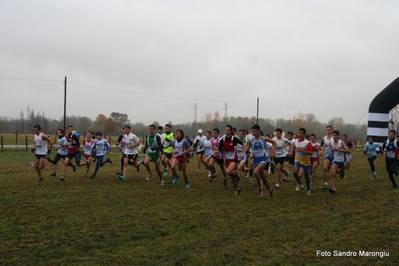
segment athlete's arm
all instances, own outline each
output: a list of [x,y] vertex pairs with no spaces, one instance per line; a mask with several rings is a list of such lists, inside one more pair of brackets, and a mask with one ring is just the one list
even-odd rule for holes
[[387,141],[384,141],[382,147],[381,149],[380,147],[380,152],[384,154],[385,156],[386,154],[386,149]]
[[[68,147],[67,141],[64,137],[58,140],[58,144],[64,147],[64,148]],[[62,139],[65,139],[65,142],[62,142]]]
[[347,154],[351,153],[351,152],[345,143],[346,142],[341,141],[343,149],[339,150],[345,153],[349,153]]
[[140,140],[135,134],[133,139],[136,143],[130,145],[131,148],[140,146]]
[[94,141],[92,147],[91,148],[91,152],[95,152],[96,150],[96,141]]
[[221,139],[220,139],[218,147],[218,149],[214,151],[216,152],[214,153],[219,154],[223,149],[223,141],[225,140]]
[[352,146],[350,150],[350,152],[353,152],[355,150],[356,146],[354,142],[355,141],[351,142]]
[[108,142],[105,140],[106,153],[107,152],[108,154],[111,150],[111,148]]
[[277,147],[277,142],[274,140],[268,137],[264,137],[264,141],[267,142],[272,143],[272,148],[270,150],[269,157],[273,157],[275,156],[275,152]]
[[52,148],[54,144],[54,142],[51,138],[44,134],[42,134],[42,138],[43,140],[47,140],[49,143],[49,150],[52,150]]
[[147,134],[146,141],[143,151],[145,153],[146,153],[148,148],[148,137],[149,137]]
[[123,138],[123,135],[120,135],[118,138],[116,143],[115,144],[116,146],[120,146],[119,145]]
[[72,140],[75,140],[75,142],[73,142],[69,145],[71,146],[75,146],[79,147],[80,145],[80,143],[78,137],[74,134],[72,134]]
[[156,135],[156,137],[157,145],[156,145],[158,149],[162,151],[162,141],[163,141],[159,135]]
[[188,149],[183,152],[183,154],[185,154],[189,153],[193,150],[193,146],[191,145],[190,144],[187,140],[183,140],[186,141],[182,144],[184,145],[188,145]]
[[313,147],[311,143],[312,142],[309,142],[306,148],[306,149],[303,150],[304,153],[310,155],[314,154],[313,153],[312,148],[313,150]]
[[321,149],[319,153],[319,155],[322,155],[324,153],[325,149],[325,147],[324,138],[323,138],[320,145],[321,145],[322,148]]

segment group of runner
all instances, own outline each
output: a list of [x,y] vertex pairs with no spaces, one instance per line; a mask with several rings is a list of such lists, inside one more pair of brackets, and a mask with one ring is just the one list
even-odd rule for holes
[[[77,167],[86,165],[85,178],[88,174],[90,166],[94,162],[96,163],[94,171],[91,177],[94,179],[100,167],[112,162],[109,158],[104,161],[104,156],[110,152],[111,147],[105,138],[104,139],[101,132],[94,133],[92,132],[88,132],[86,137],[83,141],[83,146],[80,145],[79,137],[79,133],[73,130],[71,125],[67,127],[67,131],[66,135],[62,129],[57,129],[57,153],[53,160],[49,156],[55,143],[49,136],[41,132],[41,125],[34,125],[34,146],[31,152],[35,152],[35,168],[39,176],[39,181],[43,181],[42,170],[48,161],[53,164],[53,172],[49,175],[55,177],[58,163],[61,159],[65,160],[62,166],[62,173],[60,180],[64,182],[68,166],[72,167],[74,173]],[[82,154],[87,161],[81,161]],[[75,158],[76,166],[71,162]]]
[[[153,174],[150,163],[154,163],[160,184],[164,186],[164,178],[170,177],[168,184],[174,185],[180,180],[179,171],[183,175],[185,188],[191,188],[186,168],[191,153],[195,151],[197,162],[197,172],[201,171],[202,165],[208,171],[209,182],[213,182],[218,176],[215,166],[217,164],[224,178],[224,185],[227,186],[230,177],[237,195],[241,194],[240,179],[240,173],[244,173],[248,183],[252,183],[252,176],[256,179],[259,197],[263,197],[264,189],[273,197],[274,190],[266,178],[276,170],[276,177],[275,188],[280,188],[281,180],[288,181],[291,169],[292,174],[297,182],[296,191],[306,190],[302,182],[302,176],[305,180],[307,195],[311,195],[311,187],[315,179],[315,172],[320,163],[323,168],[324,190],[329,190],[332,194],[336,194],[336,175],[345,180],[346,170],[350,168],[351,153],[355,148],[354,142],[330,126],[326,127],[327,136],[323,137],[321,143],[317,143],[317,137],[313,134],[308,135],[305,128],[299,128],[297,135],[290,131],[283,138],[283,129],[277,128],[274,134],[264,135],[259,126],[255,125],[248,131],[244,129],[237,130],[230,125],[226,125],[223,136],[218,128],[204,133],[202,129],[198,130],[197,135],[192,142],[184,135],[184,131],[178,128],[174,133],[170,124],[166,124],[165,127],[150,125],[143,150],[146,158],[139,160],[138,154],[142,145],[139,138],[131,132],[131,127],[126,125],[116,144],[120,150],[120,171],[116,173],[120,180],[126,181],[128,166],[132,164],[139,172],[141,164],[145,167],[148,173],[146,180],[150,180]],[[96,162],[95,169],[91,177],[95,178],[100,167],[112,162],[109,158],[104,161],[104,156],[111,151],[110,145],[100,132],[88,132],[81,148],[78,135],[73,130],[73,126],[68,126],[66,135],[62,129],[57,130],[57,154],[53,160],[49,159],[48,152],[52,149],[54,142],[51,138],[41,132],[40,125],[34,126],[35,156],[35,166],[40,181],[44,180],[41,171],[48,160],[53,163],[53,168],[52,176],[56,176],[57,163],[62,157],[64,161],[60,180],[64,182],[68,165],[75,171],[77,166],[86,166],[85,177],[87,176],[92,163]],[[397,175],[399,143],[395,136],[396,132],[391,130],[387,141],[380,147],[372,142],[372,137],[364,147],[364,151],[369,161],[372,173],[372,179],[377,178],[373,163],[378,153],[384,153],[386,158],[386,167],[393,187],[397,187],[393,174]],[[85,161],[81,161],[81,153],[85,157]],[[331,184],[328,174],[331,170]],[[74,157],[76,165],[71,162]]]

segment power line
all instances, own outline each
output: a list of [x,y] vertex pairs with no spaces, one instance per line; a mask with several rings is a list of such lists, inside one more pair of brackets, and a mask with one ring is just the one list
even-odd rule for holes
[[[221,102],[226,100],[212,98],[208,99],[202,99],[186,97],[182,97],[174,95],[172,96],[168,95],[145,93],[137,91],[132,91],[120,89],[116,89],[104,87],[88,84],[78,82],[68,81],[68,83],[80,86],[95,88],[104,90],[121,92],[147,96],[174,99],[190,100],[210,102],[210,101],[215,102]],[[14,77],[0,76],[0,79],[4,79],[21,80],[29,81],[52,82],[65,82],[62,80],[42,79],[32,78],[18,77]],[[298,106],[289,105],[277,103],[272,101],[267,102],[261,102],[269,106],[275,106],[279,107],[288,108],[298,109]],[[330,110],[323,108],[316,108],[306,107],[307,110],[322,111],[326,112],[337,111],[337,110]],[[242,102],[250,103],[253,101],[233,100],[228,100],[231,102]],[[338,110],[342,112],[355,112],[359,110]],[[227,102],[225,102],[224,108],[225,112],[225,116],[227,116]]]
[[129,93],[154,97],[168,98],[173,99],[193,100],[200,101],[210,101],[219,102],[224,100],[210,99],[205,99],[191,98],[187,97],[173,96],[158,94],[154,94],[146,93],[135,91],[129,91],[120,89],[116,89],[101,87],[93,85],[86,84],[75,82],[69,81],[69,84],[73,84],[83,86],[89,87],[106,90]]

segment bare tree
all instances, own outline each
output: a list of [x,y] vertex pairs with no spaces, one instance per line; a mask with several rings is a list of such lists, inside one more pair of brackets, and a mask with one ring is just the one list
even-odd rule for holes
[[123,113],[116,112],[112,112],[110,116],[111,119],[116,122],[119,127],[121,127],[125,125],[130,124],[130,120],[128,119],[128,115]]

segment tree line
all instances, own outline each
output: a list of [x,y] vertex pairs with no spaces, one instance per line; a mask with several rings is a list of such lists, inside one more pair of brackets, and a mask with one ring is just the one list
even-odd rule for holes
[[[274,132],[276,128],[282,128],[285,132],[290,131],[297,132],[300,127],[304,127],[309,134],[314,133],[319,139],[325,135],[325,126],[330,125],[339,130],[341,134],[346,133],[349,138],[361,141],[365,141],[367,130],[367,124],[357,124],[345,123],[344,119],[340,117],[331,118],[327,123],[320,122],[314,114],[310,113],[305,114],[301,113],[294,115],[292,119],[285,119],[281,118],[277,119],[261,118],[257,120],[255,116],[251,117],[221,117],[219,112],[205,114],[200,121],[173,124],[172,120],[161,124],[157,121],[152,122],[157,126],[160,125],[170,124],[173,130],[180,128],[184,130],[186,136],[192,137],[195,136],[200,128],[206,131],[214,128],[218,128],[223,132],[226,125],[229,124],[238,129],[245,129],[249,130],[253,125],[258,123],[265,134]],[[66,116],[66,125],[72,124],[74,128],[82,133],[89,131],[101,131],[107,135],[120,135],[123,125],[130,125],[134,133],[139,136],[147,135],[149,125],[138,122],[132,123],[129,119],[127,114],[116,112],[112,112],[108,117],[103,114],[99,114],[95,120],[85,116]],[[21,109],[20,117],[16,119],[10,118],[0,117],[0,133],[12,133],[31,134],[34,124],[40,124],[44,133],[51,134],[55,133],[58,128],[63,128],[63,117],[59,120],[51,119],[46,117],[44,112],[35,113],[34,110],[29,108],[26,116]]]

